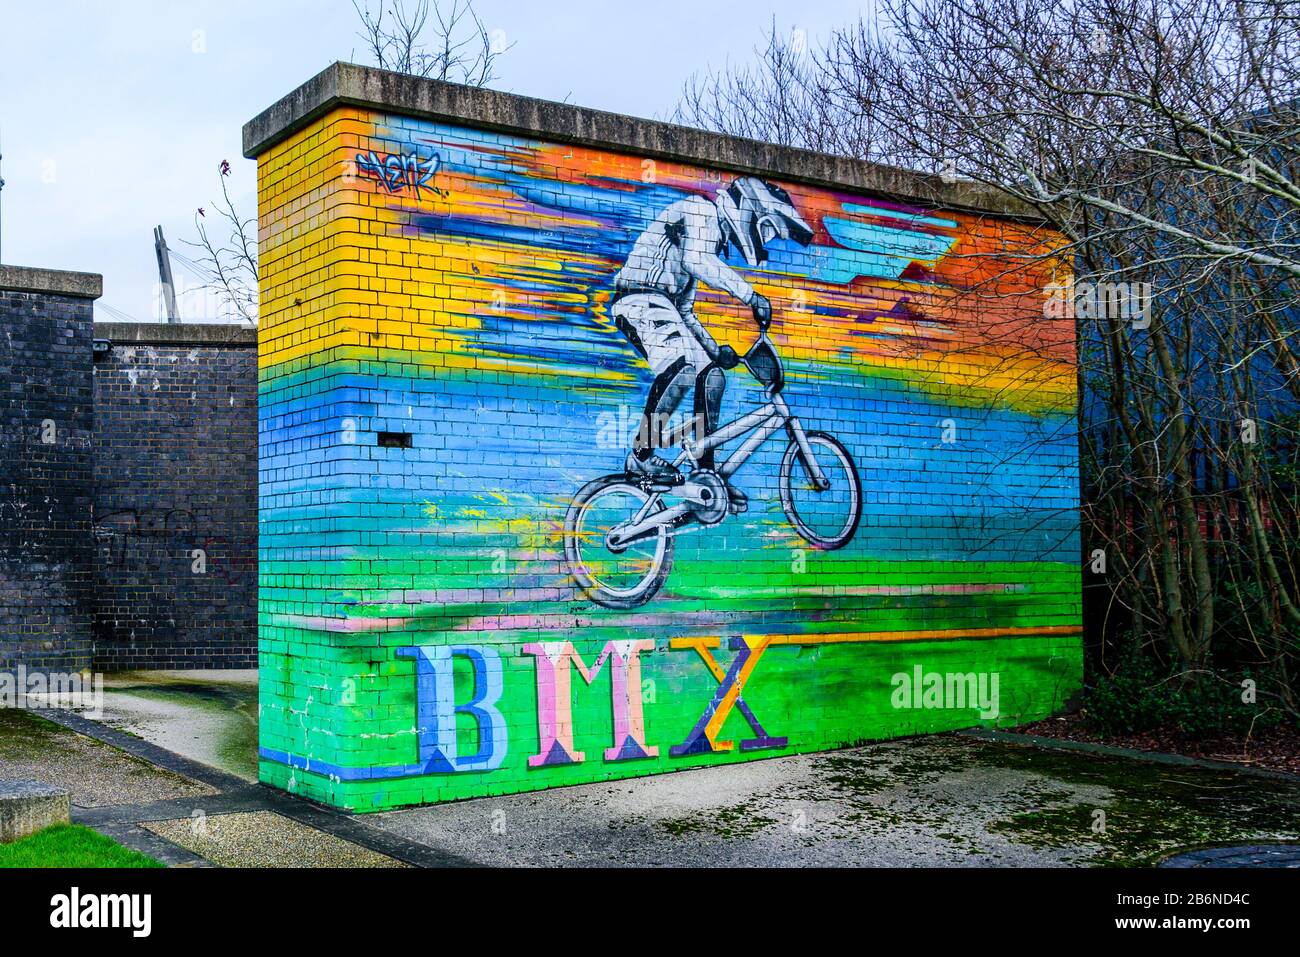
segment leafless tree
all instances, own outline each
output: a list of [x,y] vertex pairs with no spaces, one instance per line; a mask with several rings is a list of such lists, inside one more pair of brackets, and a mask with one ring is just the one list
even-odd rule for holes
[[[473,8],[473,0],[454,0],[449,4],[436,0],[381,0],[377,4],[353,2],[362,26],[361,35],[377,66],[384,69],[482,87],[491,82],[498,57],[512,47],[503,34],[488,30]],[[195,211],[195,239],[182,241],[200,253],[192,266],[204,278],[203,286],[245,322],[257,324],[258,302],[256,219],[240,214],[228,190],[229,163],[223,159],[219,167],[221,198]]]
[[723,131],[830,150],[989,185],[1036,211],[1065,237],[1065,247],[1032,254],[1069,257],[1078,280],[1095,288],[1151,283],[1149,322],[1108,311],[1078,316],[1083,389],[1084,551],[1102,548],[1110,559],[1106,575],[1084,574],[1109,652],[1133,644],[1163,658],[1183,681],[1200,681],[1229,665],[1250,667],[1279,707],[1297,715],[1296,656],[1300,649],[1300,569],[1297,452],[1300,399],[1297,282],[1300,278],[1300,16],[1284,0],[880,0],[880,19],[845,26],[813,49],[772,31],[756,65],[694,78],[683,91],[677,119]]
[[196,210],[194,217],[196,240],[181,240],[199,253],[193,267],[204,277],[203,288],[216,295],[219,301],[243,321],[253,325],[257,323],[258,294],[256,220],[241,215],[230,195],[228,185],[230,166],[228,161],[222,160],[218,168],[222,198]]
[[373,4],[368,0],[352,0],[363,27],[359,34],[378,68],[475,86],[485,86],[492,81],[497,58],[514,44],[505,41],[503,33],[489,31],[475,11],[471,0],[412,0],[380,0]]

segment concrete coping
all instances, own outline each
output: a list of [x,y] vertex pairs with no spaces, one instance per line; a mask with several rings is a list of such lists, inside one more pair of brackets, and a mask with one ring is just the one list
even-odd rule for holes
[[6,265],[0,265],[0,291],[13,291],[91,299],[99,299],[102,295],[102,275],[98,274]]
[[68,790],[32,780],[0,780],[0,800],[24,798],[55,797],[67,795]]
[[969,181],[944,182],[943,177],[841,156],[832,155],[491,90],[336,62],[243,126],[243,153],[254,159],[316,119],[343,105],[499,131],[554,142],[569,143],[783,179],[899,200],[934,209],[962,210],[1042,223],[1043,218],[1035,209],[988,185]]
[[228,347],[256,347],[258,340],[258,329],[238,324],[192,323],[97,322],[92,325],[92,336],[96,339],[106,339],[113,343],[123,344]]

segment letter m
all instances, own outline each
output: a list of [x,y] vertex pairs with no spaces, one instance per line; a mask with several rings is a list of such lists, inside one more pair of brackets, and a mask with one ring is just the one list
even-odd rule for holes
[[639,652],[654,650],[653,640],[638,640],[612,640],[605,645],[595,663],[589,668],[571,642],[544,642],[525,645],[522,652],[536,658],[538,711],[539,753],[528,758],[529,767],[538,767],[582,763],[586,756],[574,746],[571,673],[575,668],[587,686],[594,681],[607,661],[610,665],[613,720],[613,745],[603,752],[606,762],[658,757],[658,748],[645,743],[644,711],[641,696],[641,670]]

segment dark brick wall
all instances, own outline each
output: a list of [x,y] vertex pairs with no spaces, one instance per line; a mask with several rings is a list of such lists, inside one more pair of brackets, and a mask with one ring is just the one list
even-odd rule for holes
[[257,529],[257,353],[253,333],[228,328],[115,326],[99,323],[95,336],[112,341],[112,348],[95,359],[94,540],[97,553],[95,587],[94,662],[96,669],[256,667]]
[[92,299],[0,288],[0,495],[0,671],[21,663],[34,670],[78,670],[90,665],[93,549],[91,534],[92,447],[91,333]]

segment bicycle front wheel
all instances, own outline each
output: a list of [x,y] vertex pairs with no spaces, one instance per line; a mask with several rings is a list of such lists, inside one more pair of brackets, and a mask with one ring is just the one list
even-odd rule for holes
[[818,487],[796,441],[791,441],[783,457],[780,473],[780,490],[782,505],[788,519],[799,535],[817,549],[836,550],[848,543],[856,532],[861,516],[861,489],[858,474],[852,458],[841,442],[824,432],[807,432],[807,441],[819,468],[829,484],[824,488]]
[[[637,607],[649,601],[661,588],[671,569],[673,554],[673,540],[666,525],[644,537],[615,550],[610,548],[607,537],[610,530],[633,519],[649,501],[649,494],[615,474],[591,482],[580,490],[566,513],[564,543],[566,562],[576,584],[595,602],[608,608],[625,609]],[[662,503],[656,503],[648,514],[664,510]]]

